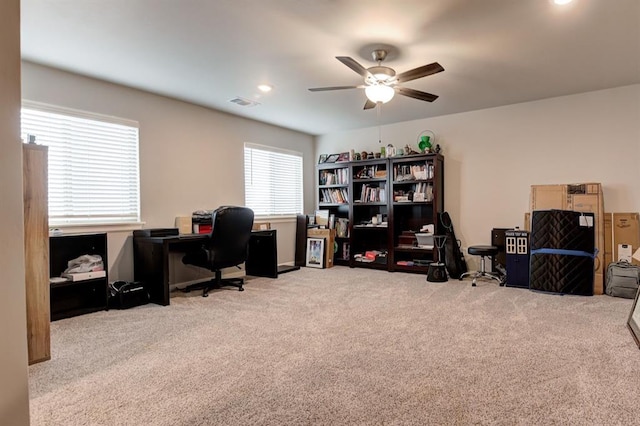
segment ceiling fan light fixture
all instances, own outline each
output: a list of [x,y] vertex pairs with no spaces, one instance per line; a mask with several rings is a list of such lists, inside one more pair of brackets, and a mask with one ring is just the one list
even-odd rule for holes
[[367,70],[375,79],[375,80],[380,82],[387,81],[395,77],[396,73],[393,69],[383,66],[375,66],[371,67]]
[[374,85],[370,85],[365,88],[365,93],[368,99],[373,102],[378,103],[386,103],[390,101],[394,96],[395,92],[393,88],[389,86],[382,84],[378,84]]

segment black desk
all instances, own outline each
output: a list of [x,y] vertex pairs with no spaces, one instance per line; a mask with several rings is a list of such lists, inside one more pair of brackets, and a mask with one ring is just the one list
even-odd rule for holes
[[[150,294],[150,302],[165,306],[170,304],[169,279],[169,252],[180,252],[185,253],[191,250],[199,248],[208,238],[208,234],[196,234],[161,236],[151,236],[147,230],[133,232],[134,260],[134,279],[145,284]],[[273,268],[277,268],[277,260],[275,256],[276,234],[275,230],[252,232],[247,260],[247,264],[251,266],[251,275],[257,276],[278,277],[273,275]],[[274,248],[274,254],[270,257],[275,264],[273,267],[264,264],[264,250],[266,246]],[[272,245],[266,243],[265,238],[272,238]],[[262,250],[256,250],[259,246]]]

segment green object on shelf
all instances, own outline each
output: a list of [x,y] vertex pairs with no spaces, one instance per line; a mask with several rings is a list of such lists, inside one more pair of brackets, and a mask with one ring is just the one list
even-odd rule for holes
[[430,141],[430,136],[421,136],[421,138],[418,146],[423,152],[432,147],[432,145]]

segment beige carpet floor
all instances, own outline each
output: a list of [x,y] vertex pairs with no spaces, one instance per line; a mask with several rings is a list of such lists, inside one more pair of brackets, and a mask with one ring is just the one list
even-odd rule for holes
[[557,424],[640,425],[640,352],[625,325],[633,301],[605,296],[583,297],[545,294],[483,282],[475,289],[467,282],[427,283],[424,276],[338,267],[326,270],[303,268],[275,279],[257,278],[249,280],[243,293],[231,288],[212,292],[209,297],[174,295],[168,308],[151,304],[127,310],[113,310],[52,322],[52,360],[29,367],[32,425],[379,425],[458,425],[481,424],[522,425]]

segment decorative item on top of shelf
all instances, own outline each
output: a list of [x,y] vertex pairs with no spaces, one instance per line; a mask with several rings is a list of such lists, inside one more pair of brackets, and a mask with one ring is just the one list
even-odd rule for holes
[[326,163],[335,163],[338,159],[340,155],[338,154],[329,154],[325,162]]
[[359,153],[354,153],[354,155],[353,160],[356,161],[360,161],[361,159],[361,154]]
[[417,140],[418,144],[418,148],[420,149],[422,153],[429,153],[433,152],[433,146],[436,141],[436,136],[434,132],[430,130],[423,130],[418,136]]
[[416,151],[412,148],[411,148],[409,144],[407,144],[404,149],[405,155],[415,155],[420,153]]
[[394,146],[392,144],[388,144],[386,148],[386,157],[392,157],[396,155],[396,150]]
[[319,157],[318,165],[326,162],[328,157],[328,155],[326,154],[321,154]]
[[362,151],[361,156],[362,160],[366,160],[368,157],[368,153],[366,151]]
[[348,162],[350,157],[350,156],[349,152],[344,152],[340,153],[336,161],[337,162]]

